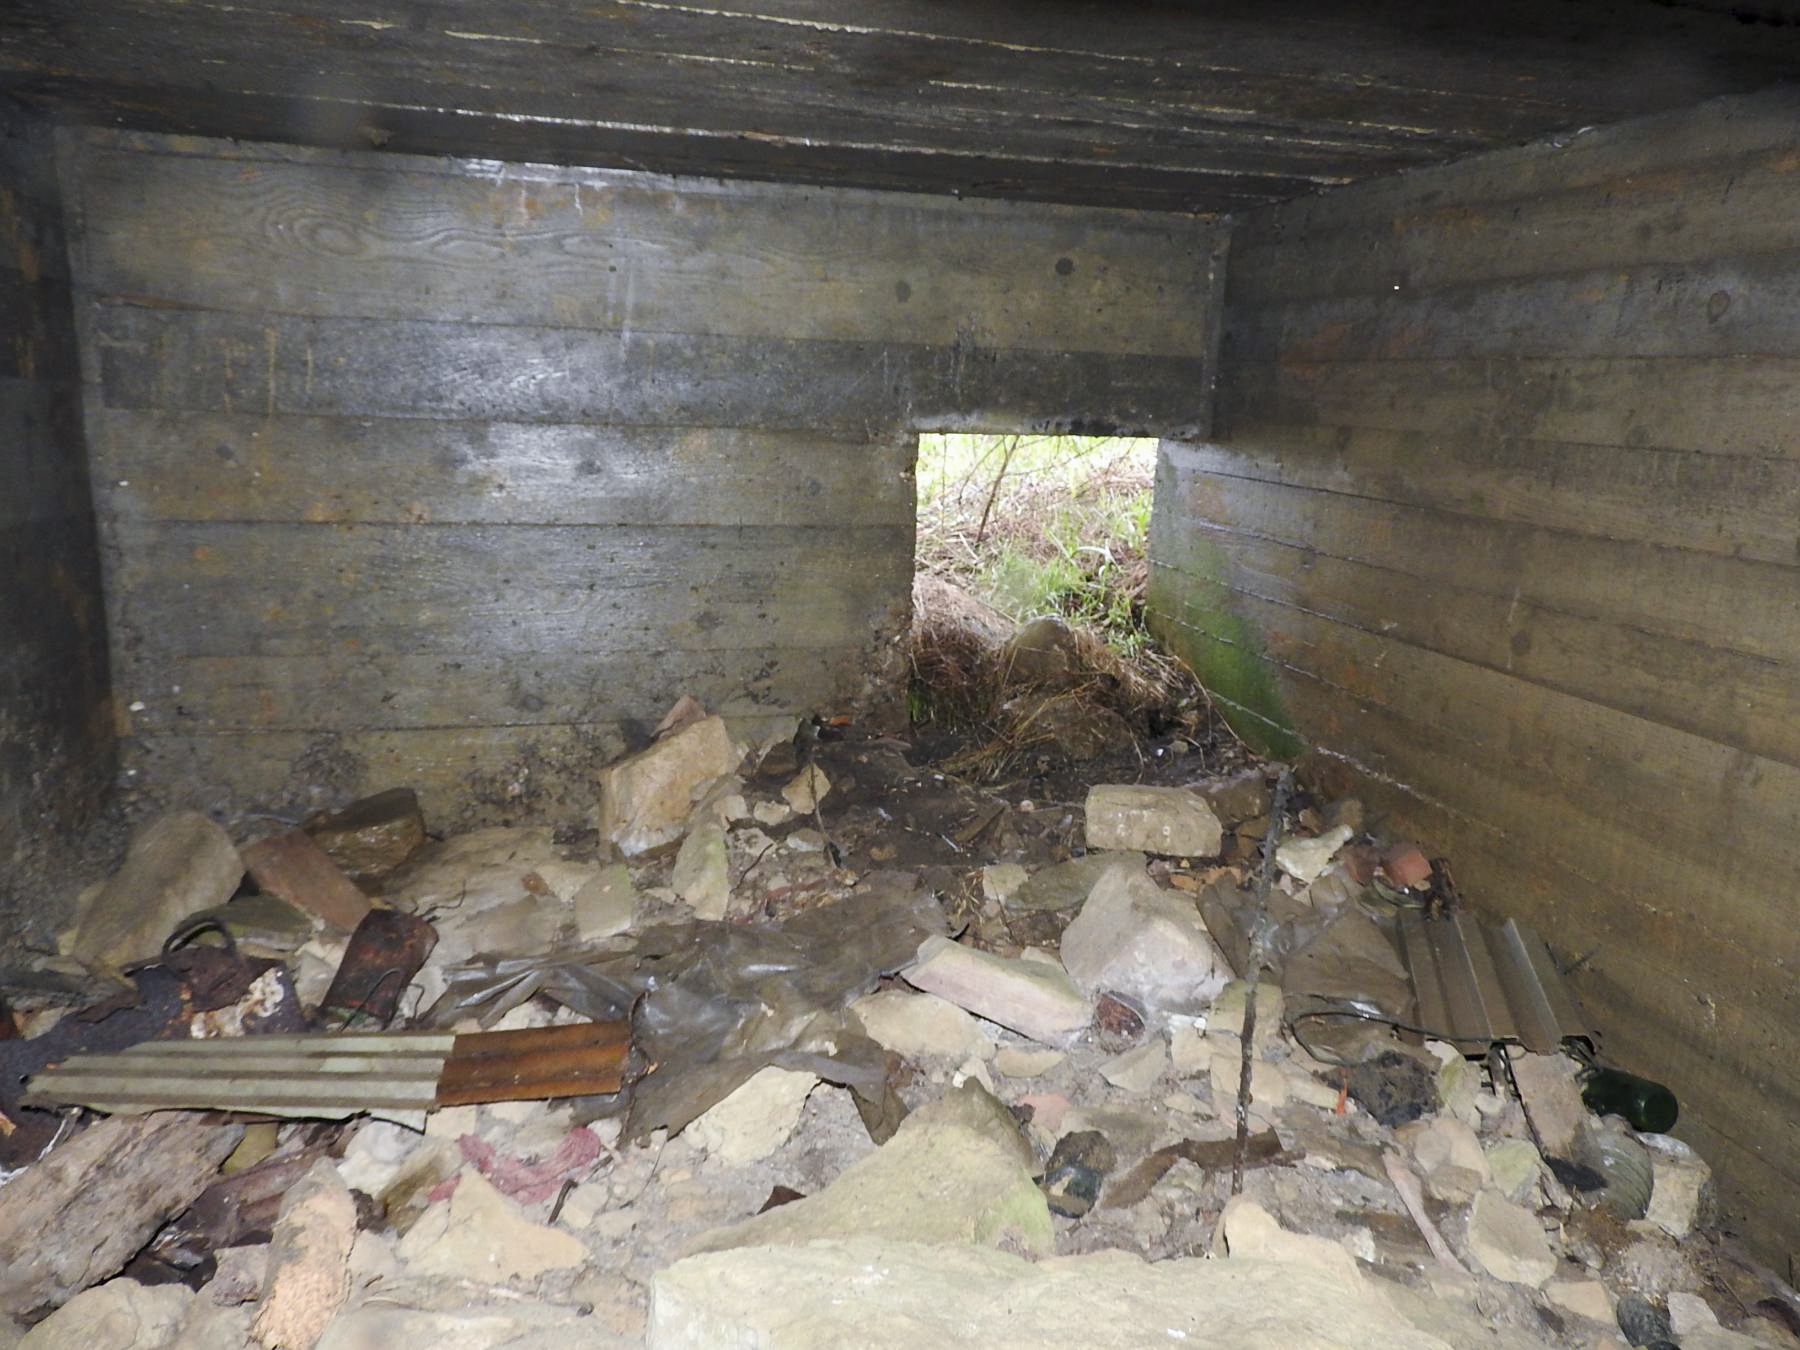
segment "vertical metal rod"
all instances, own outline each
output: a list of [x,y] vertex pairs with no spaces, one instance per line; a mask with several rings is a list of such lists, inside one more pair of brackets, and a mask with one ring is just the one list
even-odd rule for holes
[[1247,988],[1241,1038],[1241,1065],[1236,1107],[1236,1138],[1233,1159],[1231,1193],[1234,1197],[1242,1192],[1249,1134],[1249,1113],[1257,1017],[1257,995],[1268,936],[1267,901],[1274,879],[1276,851],[1279,845],[1288,797],[1292,790],[1292,768],[1284,767],[1278,782],[1270,812],[1256,888],[1256,907],[1248,948]]

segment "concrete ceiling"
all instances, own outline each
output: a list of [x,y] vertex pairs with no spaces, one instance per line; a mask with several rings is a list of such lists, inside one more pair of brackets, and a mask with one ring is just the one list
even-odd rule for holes
[[1071,3],[1067,0],[215,0],[15,0],[0,8],[0,87],[67,120],[141,129],[438,154],[601,165],[944,193],[1221,212],[1800,76],[1800,28],[1790,6],[1632,0],[1384,0],[1197,0],[1193,3]]

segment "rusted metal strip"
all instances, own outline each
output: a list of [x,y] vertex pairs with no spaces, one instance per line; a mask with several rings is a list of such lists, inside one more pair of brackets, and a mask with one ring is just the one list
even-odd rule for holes
[[517,1032],[483,1033],[459,1038],[439,1080],[437,1104],[441,1106],[469,1104],[482,1101],[526,1100],[613,1093],[619,1090],[629,1049],[629,1030],[624,1022],[578,1024]]
[[1569,1037],[1588,1037],[1590,1033],[1540,937],[1510,919],[1497,926],[1483,924],[1467,913],[1443,919],[1408,916],[1399,925],[1402,950],[1414,985],[1420,1025],[1456,1038],[1465,1049],[1480,1043],[1516,1042],[1537,1053],[1552,1053]]

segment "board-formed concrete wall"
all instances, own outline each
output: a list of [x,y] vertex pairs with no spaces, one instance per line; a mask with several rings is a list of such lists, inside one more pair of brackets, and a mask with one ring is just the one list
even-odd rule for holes
[[57,877],[58,852],[93,817],[113,777],[112,720],[94,524],[81,431],[80,380],[53,148],[48,127],[16,115],[0,117],[0,355],[0,671],[0,930],[20,935],[19,922],[48,914],[43,895]]
[[1483,907],[1532,920],[1580,968],[1573,978],[1615,1061],[1671,1082],[1685,1103],[1680,1129],[1722,1172],[1729,1201],[1769,1253],[1800,1252],[1800,890],[1800,96],[1734,100],[1287,204],[1242,218],[1231,241],[1215,436],[1164,447],[1154,529],[1156,622],[1214,686],[1247,734],[1290,750],[1299,731],[1324,776],[1374,799],[1452,859],[1463,890]]
[[1202,433],[1213,346],[1213,227],[1191,217],[83,132],[64,141],[64,180],[74,218],[88,417],[129,768],[156,801],[286,810],[363,789],[410,782],[443,825],[586,811],[595,766],[633,743],[684,690],[753,731],[794,712],[898,695],[912,568],[916,431],[952,427]]

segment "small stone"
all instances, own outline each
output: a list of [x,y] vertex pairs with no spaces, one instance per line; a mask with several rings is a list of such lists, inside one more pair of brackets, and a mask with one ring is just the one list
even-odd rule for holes
[[1177,1077],[1192,1077],[1208,1074],[1216,1043],[1207,1038],[1202,1027],[1191,1022],[1177,1024],[1172,1028],[1170,1036],[1172,1067]]
[[1164,1042],[1158,1038],[1152,1039],[1105,1062],[1100,1067],[1101,1076],[1109,1083],[1125,1091],[1136,1093],[1147,1093],[1169,1068],[1169,1057]]
[[1471,1128],[1478,1124],[1480,1117],[1475,1103],[1480,1087],[1480,1073],[1471,1062],[1459,1054],[1441,1063],[1437,1078],[1437,1090],[1444,1112]]
[[415,790],[403,787],[386,790],[357,800],[338,810],[318,814],[308,819],[302,826],[331,858],[355,881],[378,885],[410,858],[427,840],[426,826]]
[[884,1048],[907,1059],[936,1060],[960,1063],[970,1058],[984,1059],[995,1055],[996,1043],[968,1012],[948,1001],[931,994],[886,990],[858,999],[851,1008],[869,1036]]
[[1425,1183],[1427,1192],[1445,1204],[1462,1205],[1470,1203],[1482,1190],[1484,1177],[1482,1172],[1448,1163],[1443,1163],[1429,1171]]
[[1557,1270],[1557,1258],[1536,1216],[1492,1190],[1485,1190],[1476,1196],[1469,1212],[1467,1238],[1468,1252],[1488,1274],[1503,1281],[1541,1288]]
[[222,1306],[236,1306],[259,1299],[268,1275],[270,1247],[265,1244],[220,1248],[212,1253],[215,1265],[214,1274],[202,1290],[213,1303]]
[[574,893],[572,903],[577,934],[582,943],[591,942],[615,935],[630,928],[635,912],[636,895],[629,870],[624,863],[614,863],[604,868]]
[[818,1081],[816,1075],[767,1065],[688,1125],[683,1134],[693,1144],[727,1165],[740,1166],[768,1157],[785,1143],[798,1123],[806,1101]]
[[611,1184],[604,1180],[581,1182],[564,1195],[557,1221],[568,1228],[588,1229],[611,1203]]
[[994,1067],[1002,1076],[1015,1079],[1028,1079],[1040,1077],[1058,1067],[1067,1057],[1065,1051],[1005,1046],[999,1049],[994,1061]]
[[500,1194],[477,1170],[467,1167],[458,1175],[456,1187],[448,1200],[432,1205],[398,1243],[397,1253],[411,1274],[469,1280],[481,1284],[499,1284],[515,1278],[532,1279],[548,1271],[578,1267],[587,1259],[586,1246],[572,1235],[529,1221],[515,1202]]
[[[1235,979],[1225,986],[1213,1000],[1207,1015],[1206,1029],[1209,1034],[1227,1035],[1241,1040],[1246,1010],[1248,982]],[[1257,1016],[1254,1052],[1262,1054],[1279,1041],[1284,1008],[1281,986],[1266,982],[1257,984]]]
[[602,838],[617,845],[629,858],[678,839],[688,824],[697,790],[736,770],[741,757],[722,719],[711,715],[689,723],[653,743],[648,749],[605,768],[600,775],[600,831]]
[[1686,1144],[1667,1135],[1643,1134],[1638,1137],[1650,1151],[1653,1176],[1652,1192],[1645,1218],[1677,1240],[1687,1237],[1699,1223],[1709,1200],[1711,1174],[1709,1166]]
[[1007,641],[1001,652],[1009,681],[1027,685],[1051,683],[1074,673],[1079,667],[1078,640],[1065,622],[1053,616],[1043,616],[1021,625]]
[[1020,889],[1030,877],[1030,873],[1021,864],[989,864],[981,869],[981,883],[983,895],[989,899],[1004,903]]
[[1418,846],[1409,842],[1396,843],[1384,850],[1381,856],[1382,871],[1397,885],[1406,888],[1422,888],[1430,882],[1432,871],[1430,863]]
[[781,789],[781,794],[788,805],[795,813],[803,815],[811,814],[830,792],[832,786],[824,771],[815,764],[809,764]]
[[168,934],[190,915],[226,903],[244,876],[244,864],[226,831],[202,813],[187,810],[164,816],[139,830],[133,837],[120,870],[85,900],[67,945],[68,954],[85,963],[111,968],[158,955]]
[[1683,1342],[1696,1335],[1719,1328],[1718,1318],[1708,1303],[1698,1295],[1683,1291],[1674,1291],[1667,1296],[1666,1304],[1672,1329],[1679,1340]]
[[173,1346],[195,1296],[181,1283],[148,1286],[120,1277],[77,1294],[19,1339],[16,1350],[151,1350],[155,1347]]
[[1289,1100],[1303,1103],[1320,1110],[1335,1111],[1339,1100],[1339,1089],[1320,1080],[1310,1071],[1291,1061],[1280,1066],[1286,1082],[1286,1090]]
[[1142,870],[1149,860],[1141,852],[1113,852],[1092,853],[1044,868],[1033,874],[1005,901],[1007,909],[1017,911],[1060,911],[1081,905],[1089,896],[1101,876],[1116,866],[1128,864]]
[[1353,833],[1348,825],[1340,825],[1316,837],[1290,839],[1280,844],[1276,851],[1276,862],[1282,870],[1304,884],[1310,884],[1323,874],[1336,854],[1349,840]]
[[1256,1259],[1312,1266],[1328,1274],[1335,1280],[1348,1286],[1355,1286],[1360,1280],[1354,1257],[1342,1246],[1326,1238],[1287,1231],[1261,1206],[1246,1195],[1237,1195],[1227,1203],[1220,1217],[1218,1230],[1227,1251],[1233,1259]]
[[344,1305],[350,1290],[349,1259],[357,1228],[356,1204],[330,1160],[320,1160],[284,1195],[268,1252],[266,1277],[251,1334],[269,1350],[309,1350]]
[[1105,872],[1061,939],[1062,960],[1073,979],[1092,994],[1104,990],[1127,994],[1160,1011],[1195,1012],[1205,1008],[1230,979],[1229,968],[1214,944],[1193,901],[1163,890],[1142,870],[1126,863]]
[[1556,1280],[1545,1285],[1544,1294],[1550,1302],[1578,1316],[1610,1325],[1614,1317],[1613,1305],[1604,1285],[1594,1280]]
[[770,800],[756,802],[751,810],[751,816],[758,824],[768,827],[772,827],[785,823],[793,818],[795,812],[784,802]]
[[679,897],[690,906],[697,918],[717,921],[724,919],[730,899],[729,864],[724,827],[714,820],[696,825],[682,842],[671,873],[671,883]]
[[1539,1180],[1542,1161],[1535,1146],[1527,1140],[1507,1139],[1488,1146],[1485,1151],[1488,1167],[1496,1188],[1515,1203],[1524,1204]]
[[1206,800],[1183,788],[1127,785],[1100,785],[1090,788],[1085,805],[1086,839],[1089,849],[1125,849],[1179,857],[1216,857],[1222,841],[1222,826]]
[[[1215,1050],[1209,1067],[1214,1107],[1223,1115],[1235,1110],[1242,1071],[1242,1055],[1222,1049]],[[1267,1109],[1283,1106],[1289,1100],[1289,1080],[1279,1066],[1259,1061],[1252,1064],[1251,1095],[1254,1107]]]
[[1021,959],[1011,960],[956,944],[943,936],[931,936],[921,944],[915,964],[903,971],[904,978],[917,988],[934,993],[977,1015],[1039,1042],[1065,1046],[1077,1037],[1092,1020],[1092,1005],[1060,966]]
[[1402,1127],[1399,1136],[1411,1149],[1422,1172],[1428,1174],[1440,1166],[1448,1164],[1476,1173],[1479,1182],[1487,1177],[1487,1161],[1478,1136],[1469,1126],[1449,1116],[1440,1115],[1429,1120]]
[[1272,796],[1266,777],[1261,769],[1248,769],[1230,777],[1213,779],[1193,785],[1193,791],[1206,800],[1222,823],[1233,827],[1247,820],[1266,815],[1270,808]]
[[781,845],[784,850],[797,853],[819,853],[824,850],[826,842],[825,835],[810,826],[791,831],[782,841]]

